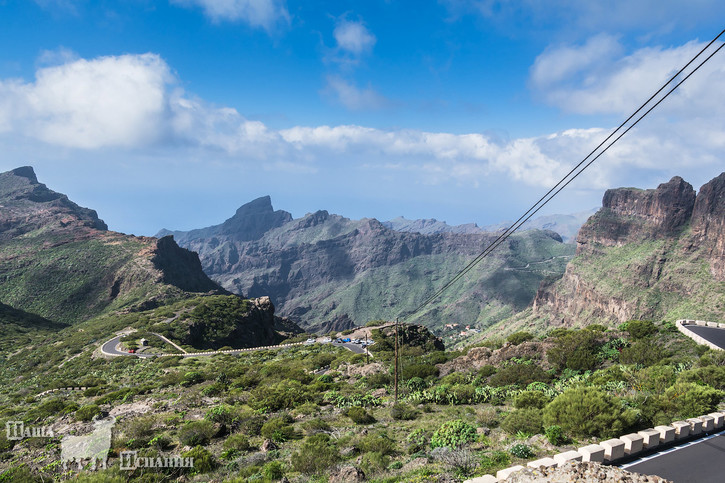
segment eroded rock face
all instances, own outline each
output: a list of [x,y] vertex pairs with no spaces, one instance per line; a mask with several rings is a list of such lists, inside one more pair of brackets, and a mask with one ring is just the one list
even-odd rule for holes
[[690,219],[693,211],[696,197],[693,187],[679,177],[674,177],[667,183],[660,184],[655,190],[644,190],[633,188],[610,189],[605,192],[602,208],[583,225],[577,237],[577,253],[582,253],[594,245],[617,246],[644,238],[655,238],[663,236],[674,236],[681,232]]
[[712,274],[718,281],[725,281],[725,172],[702,186],[697,197],[692,216],[692,224],[693,244],[704,246],[710,261]]
[[[690,317],[718,319],[725,315],[725,294],[716,282],[725,281],[725,172],[702,186],[697,196],[691,185],[677,176],[653,190],[626,188],[607,190],[603,200],[603,207],[584,224],[577,237],[577,254],[567,267],[564,276],[559,281],[542,283],[535,298],[533,307],[536,315],[549,316],[549,324],[566,326],[599,322],[621,322],[634,318],[660,318],[692,298],[703,301],[695,306],[697,314],[687,313]],[[700,273],[703,261],[707,263],[712,280]]]
[[499,349],[495,350],[485,347],[477,347],[470,349],[466,355],[438,365],[441,377],[454,372],[462,372],[475,371],[479,370],[483,367],[489,365],[500,367],[502,363],[515,357],[520,358],[533,359],[538,361],[542,368],[549,370],[550,366],[546,358],[546,351],[550,349],[554,344],[550,342],[524,342],[517,345],[507,344]]

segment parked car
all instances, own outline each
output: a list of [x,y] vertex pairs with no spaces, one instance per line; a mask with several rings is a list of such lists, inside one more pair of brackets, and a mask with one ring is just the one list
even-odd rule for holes
[[350,343],[351,341],[351,339],[349,338],[346,338],[342,339],[342,342],[345,343]]

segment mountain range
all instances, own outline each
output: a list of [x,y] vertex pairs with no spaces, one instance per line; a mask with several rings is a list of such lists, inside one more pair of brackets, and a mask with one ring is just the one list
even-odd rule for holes
[[607,190],[603,198],[603,207],[583,225],[577,237],[576,255],[568,265],[562,279],[544,282],[538,290],[531,309],[502,323],[498,328],[510,331],[525,326],[536,327],[540,330],[552,326],[577,326],[598,323],[610,325],[636,319],[673,321],[682,318],[725,321],[725,172],[701,187],[697,193],[690,184],[677,176],[653,189],[620,188]]
[[[353,220],[321,210],[295,220],[287,211],[273,210],[270,197],[262,197],[240,207],[233,216],[220,225],[188,231],[161,230],[156,236],[172,235],[179,245],[199,254],[205,272],[230,292],[252,297],[269,295],[281,314],[311,330],[322,331],[347,328],[376,319],[391,319],[415,307],[455,274],[497,237],[495,233],[446,230],[443,223],[429,224],[427,233],[416,232],[410,225],[406,230],[393,229],[374,219]],[[466,278],[429,307],[417,320],[432,328],[439,328],[448,323],[467,325],[488,325],[523,309],[531,302],[541,281],[548,276],[560,277],[574,249],[572,245],[564,243],[558,234],[550,231],[531,230],[516,234]]]

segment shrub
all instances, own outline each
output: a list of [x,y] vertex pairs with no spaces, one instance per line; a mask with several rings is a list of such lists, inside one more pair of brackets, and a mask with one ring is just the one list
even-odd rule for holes
[[197,421],[191,421],[182,426],[178,433],[179,440],[185,445],[190,446],[202,446],[208,444],[210,440],[214,435],[215,431],[212,423],[205,420],[201,420]]
[[241,452],[248,451],[251,447],[248,437],[242,434],[234,434],[225,439],[222,447],[226,450],[233,450]]
[[530,333],[526,331],[521,331],[511,334],[507,339],[508,342],[514,345],[518,345],[526,341],[533,339],[534,336]]
[[489,453],[481,456],[481,468],[489,472],[495,472],[495,470],[506,468],[510,465],[510,458],[509,453],[502,451],[492,451]]
[[673,417],[684,418],[695,417],[702,414],[706,414],[716,409],[718,404],[725,395],[722,391],[709,387],[687,382],[679,382],[666,390],[663,395],[659,397],[659,408],[665,413]]
[[476,429],[472,426],[464,421],[459,419],[445,422],[435,431],[431,439],[431,448],[439,447],[458,448],[467,443],[474,442],[477,438]]
[[189,451],[182,453],[182,457],[187,458],[193,458],[193,471],[196,473],[205,473],[211,471],[216,467],[216,463],[212,454],[206,449],[200,446],[197,446]]
[[652,321],[631,320],[627,322],[626,331],[635,339],[641,339],[650,335],[657,333],[657,329]]
[[261,429],[261,435],[266,438],[270,439],[277,442],[283,442],[297,438],[297,434],[294,428],[290,424],[292,421],[288,414],[284,416],[272,418],[263,425]]
[[421,428],[419,428],[408,434],[406,438],[408,445],[408,453],[411,454],[417,453],[424,450],[429,443],[429,437],[427,432]]
[[529,459],[535,455],[534,451],[528,446],[522,443],[518,443],[511,447],[509,451],[513,455],[519,458],[524,459]]
[[568,369],[579,371],[591,370],[595,368],[597,364],[597,350],[596,333],[584,330],[570,330],[560,334],[556,339],[556,345],[547,351],[547,357],[550,363],[556,366],[559,370]]
[[418,415],[418,411],[409,405],[404,403],[399,403],[394,405],[391,409],[391,417],[395,420],[412,420],[416,419]]
[[536,364],[513,364],[498,370],[490,379],[491,386],[503,386],[517,384],[524,387],[533,382],[549,382],[550,376]]
[[137,448],[147,446],[154,434],[154,426],[157,419],[151,415],[146,415],[135,418],[129,422],[124,432],[124,435],[129,442],[129,446]]
[[284,469],[283,464],[279,461],[270,461],[263,466],[261,472],[264,478],[271,480],[277,480],[281,479],[284,475]]
[[639,364],[645,366],[650,366],[655,364],[662,359],[667,356],[663,348],[654,343],[650,340],[639,340],[629,347],[623,348],[621,352],[620,359],[624,364]]
[[257,436],[261,434],[261,429],[264,424],[265,420],[264,416],[247,410],[239,413],[238,420],[238,424],[239,430],[249,436]]
[[721,366],[710,365],[708,366],[682,372],[677,378],[678,381],[687,382],[693,382],[698,384],[711,386],[717,389],[725,389],[725,367]]
[[480,368],[478,372],[478,376],[485,379],[496,373],[497,371],[496,367],[492,365],[484,365],[484,366]]
[[189,372],[185,373],[182,381],[182,385],[187,387],[198,384],[204,381],[204,376],[200,372],[194,371]]
[[565,435],[561,427],[557,425],[550,425],[545,430],[545,434],[550,444],[557,446],[567,443],[568,439]]
[[236,421],[237,415],[235,410],[231,407],[227,405],[219,405],[213,407],[209,409],[205,415],[205,419],[214,423],[222,424],[226,426],[230,426]]
[[419,363],[415,364],[411,364],[403,366],[402,374],[402,378],[406,380],[414,377],[418,377],[422,379],[425,379],[429,377],[438,377],[439,373],[439,369],[435,365],[428,363]]
[[371,424],[376,421],[374,417],[363,408],[358,406],[348,407],[343,413],[350,418],[355,424]]
[[307,435],[311,435],[323,432],[327,432],[331,429],[328,423],[323,420],[318,418],[313,419],[309,420],[302,423],[302,427]]
[[544,422],[547,426],[558,425],[566,432],[584,436],[611,437],[624,433],[626,429],[634,423],[636,416],[633,411],[623,409],[619,400],[594,387],[576,387],[568,389],[548,404],[544,410]]
[[502,423],[501,426],[506,432],[513,435],[519,432],[522,432],[531,435],[542,433],[542,411],[537,408],[526,408],[524,409],[517,409],[508,414]]
[[329,436],[322,434],[317,434],[307,438],[302,445],[299,450],[292,454],[291,461],[294,470],[309,475],[320,474],[338,462],[340,458],[338,452],[331,443]]
[[396,450],[396,444],[385,432],[375,432],[373,433],[369,433],[360,439],[357,445],[363,452],[378,453],[382,455],[392,455]]
[[540,391],[534,391],[528,390],[522,392],[514,398],[514,406],[519,409],[528,408],[532,408],[543,409],[549,401],[549,398]]
[[93,417],[101,414],[100,407],[94,404],[91,404],[80,407],[75,413],[76,420],[83,421],[92,421]]
[[253,409],[262,409],[272,411],[276,411],[284,409],[290,409],[300,403],[313,401],[315,398],[310,388],[297,380],[287,379],[271,385],[261,385],[252,390],[250,396],[248,403]]

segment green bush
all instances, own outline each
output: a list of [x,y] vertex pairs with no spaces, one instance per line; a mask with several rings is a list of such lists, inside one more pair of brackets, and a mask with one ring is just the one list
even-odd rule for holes
[[284,416],[272,418],[262,426],[261,431],[262,436],[277,442],[283,442],[297,438],[298,436],[293,426],[289,425],[292,421],[288,414]]
[[212,454],[206,449],[200,446],[197,446],[192,449],[182,454],[182,458],[193,458],[193,472],[198,473],[205,473],[213,470],[216,466],[216,462]]
[[418,411],[409,405],[405,403],[399,403],[394,405],[391,409],[391,417],[395,420],[415,420],[418,416]]
[[498,370],[490,379],[490,385],[497,387],[515,384],[524,387],[533,382],[549,382],[551,378],[542,368],[535,364],[513,364]]
[[299,450],[292,454],[291,459],[292,466],[294,470],[308,475],[317,475],[321,474],[340,460],[339,453],[331,443],[329,436],[322,434],[317,434],[312,436],[307,437]]
[[444,422],[434,433],[431,439],[431,448],[442,447],[446,447],[455,449],[467,443],[474,442],[477,438],[476,429],[465,421],[458,419]]
[[591,370],[595,368],[597,364],[597,354],[598,350],[595,332],[584,330],[569,330],[562,333],[556,337],[555,345],[547,351],[547,357],[550,363],[556,366],[559,370],[568,369],[579,371]]
[[635,339],[641,339],[650,335],[657,333],[657,329],[652,321],[631,320],[627,322],[627,326],[626,331]]
[[567,442],[568,438],[564,434],[563,430],[560,426],[556,425],[553,425],[546,427],[545,432],[546,437],[550,444],[557,446],[561,445]]
[[284,468],[283,464],[279,461],[270,461],[265,464],[262,468],[262,474],[266,479],[271,480],[279,480],[283,478],[284,474]]
[[261,429],[264,424],[265,420],[264,416],[248,410],[240,412],[238,419],[238,426],[239,430],[249,436],[257,436],[261,434]]
[[379,431],[366,434],[358,441],[357,445],[361,451],[368,453],[378,453],[382,455],[390,455],[396,452],[396,443],[384,432]]
[[91,404],[80,407],[75,413],[76,420],[81,421],[90,421],[96,416],[101,414],[100,407],[94,404]]
[[373,423],[376,421],[374,417],[363,408],[358,406],[348,407],[343,413],[350,418],[355,424],[360,424],[364,425]]
[[651,340],[644,339],[646,340],[639,340],[629,347],[623,348],[620,355],[621,362],[628,364],[637,364],[645,366],[650,366],[655,364],[667,356],[666,351]]
[[512,435],[522,432],[529,435],[540,434],[542,431],[542,413],[541,409],[530,407],[529,408],[517,409],[508,414],[500,426],[507,432]]
[[725,395],[723,391],[718,390],[711,387],[703,386],[687,382],[679,382],[666,390],[662,396],[658,400],[660,410],[666,414],[674,418],[687,418],[694,417],[714,411],[719,403]]
[[428,434],[425,430],[421,428],[417,428],[407,435],[406,439],[408,446],[408,454],[412,454],[420,452],[424,450],[428,446],[429,442],[429,438]]
[[135,448],[146,447],[153,437],[155,432],[154,427],[156,421],[156,417],[152,415],[146,415],[137,417],[130,421],[125,429],[124,434],[129,446]]
[[677,382],[691,382],[703,385],[707,385],[720,390],[725,389],[725,367],[713,365],[709,365],[707,366],[682,372],[677,377]]
[[402,378],[405,380],[410,379],[416,377],[423,379],[430,377],[438,377],[439,373],[439,369],[435,365],[428,363],[417,363],[415,364],[408,364],[404,366],[402,370]]
[[521,331],[511,334],[507,339],[508,342],[514,345],[518,345],[526,341],[533,339],[534,337],[532,334],[526,331]]
[[534,451],[528,446],[522,443],[518,443],[511,447],[509,451],[513,455],[519,458],[524,459],[529,459],[535,455]]
[[632,410],[624,410],[620,401],[595,387],[577,387],[568,389],[548,404],[544,410],[544,425],[560,425],[565,432],[583,436],[612,437],[624,433],[636,421],[636,415]]
[[248,437],[245,435],[236,433],[227,437],[223,444],[223,448],[226,450],[234,450],[240,452],[249,451],[251,447]]
[[491,376],[497,372],[497,368],[495,366],[491,365],[484,365],[479,369],[478,374],[479,377],[484,379],[487,378]]
[[549,401],[549,399],[546,395],[539,391],[534,391],[528,390],[522,392],[514,398],[514,406],[519,409],[528,408],[532,408],[543,409]]
[[314,418],[309,420],[302,423],[302,427],[307,435],[311,435],[324,432],[327,432],[331,429],[329,424],[323,420],[318,418]]
[[494,473],[498,470],[508,467],[510,464],[510,457],[509,453],[502,451],[492,451],[489,453],[481,455],[481,468],[488,473]]
[[248,403],[253,409],[261,410],[276,411],[284,409],[292,409],[298,404],[306,402],[314,401],[316,397],[311,387],[296,380],[286,379],[275,384],[269,385],[261,385],[252,390],[249,398]]
[[187,423],[181,427],[178,433],[179,440],[185,445],[190,446],[202,446],[208,444],[215,433],[214,427],[211,422],[204,420],[197,421],[192,421]]

